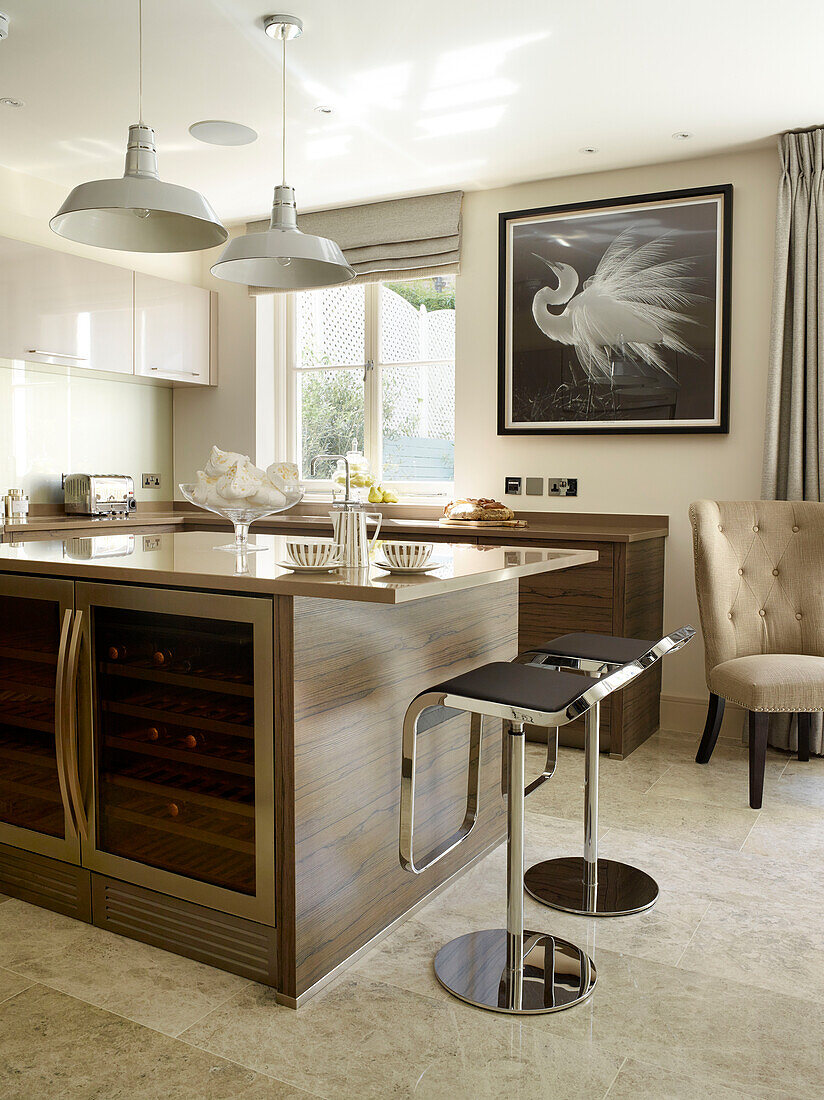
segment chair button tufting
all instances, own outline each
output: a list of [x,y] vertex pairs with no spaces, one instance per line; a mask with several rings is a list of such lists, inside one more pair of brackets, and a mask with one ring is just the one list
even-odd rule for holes
[[797,612],[795,616],[796,620],[801,620],[802,616],[802,614]]
[[773,569],[772,571],[772,575],[774,576],[778,576],[780,574],[779,573],[778,569]]
[[796,525],[795,524],[792,528],[792,530],[795,534],[796,533],[799,531],[799,527]]
[[758,525],[754,525],[752,529],[754,532],[758,532],[759,531],[759,527]]
[[743,572],[743,568],[739,568],[738,570],[738,574],[742,576],[743,576],[744,570]]
[[719,532],[723,532],[723,527],[720,523],[718,526],[718,528]]
[[763,617],[765,616],[765,611],[764,609],[760,609],[759,611],[759,615]]
[[727,616],[730,621],[732,618],[733,617],[731,612],[729,612]]

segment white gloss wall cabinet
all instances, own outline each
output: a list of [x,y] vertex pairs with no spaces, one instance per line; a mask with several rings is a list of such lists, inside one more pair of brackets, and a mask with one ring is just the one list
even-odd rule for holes
[[218,297],[203,288],[174,282],[137,272],[135,276],[135,374],[143,377],[166,380],[174,383],[209,384],[212,359],[212,298]]
[[70,254],[6,238],[0,238],[0,357],[132,375],[133,368],[133,274],[130,270],[100,263]]
[[125,268],[9,238],[0,238],[0,359],[100,372],[154,381],[166,386],[217,385],[217,295],[203,288],[150,276]]

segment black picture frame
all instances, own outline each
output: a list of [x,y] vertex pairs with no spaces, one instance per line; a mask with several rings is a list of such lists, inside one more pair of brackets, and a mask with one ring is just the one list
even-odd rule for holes
[[[733,185],[691,188],[499,213],[498,256],[498,435],[548,435],[548,434],[727,434],[729,429]],[[595,257],[610,245],[604,243],[612,229],[626,222],[626,237],[629,242],[637,231],[651,242],[656,219],[664,223],[661,248],[688,249],[690,231],[687,225],[667,229],[664,211],[707,224],[694,232],[696,243],[713,234],[714,250],[678,259],[685,271],[704,269],[700,279],[697,273],[685,279],[695,289],[696,313],[713,303],[712,324],[689,318],[690,306],[683,307],[683,315],[670,311],[680,328],[708,342],[712,333],[711,357],[709,344],[690,358],[659,343],[658,358],[663,359],[663,369],[639,360],[633,349],[621,358],[605,347],[610,356],[609,380],[600,375],[596,380],[582,364],[588,346],[546,338],[546,360],[539,346],[522,356],[515,344],[516,321],[520,333],[535,325],[528,338],[540,342],[538,316],[544,317],[532,298],[532,317],[526,318],[526,304],[535,279],[522,278],[517,288],[518,265],[525,269],[535,261],[528,257],[519,260],[513,227],[527,225],[520,255],[524,258],[537,229],[546,224],[545,242],[558,244],[560,223],[576,226],[572,258],[584,255],[583,249]],[[659,401],[649,408],[669,408],[669,417],[620,418],[613,363],[617,362],[626,374],[619,399]],[[514,415],[513,407],[563,412],[563,420],[528,419]],[[697,363],[688,394],[676,375],[691,358]],[[703,409],[706,415],[675,416],[680,397],[685,408]],[[538,371],[551,376],[543,391],[534,396]],[[547,275],[553,294],[564,296],[555,271]],[[602,240],[587,240],[587,219]],[[707,376],[711,368],[712,416],[708,416],[710,393]],[[531,257],[550,268],[550,262],[532,250]],[[575,417],[576,410],[586,409],[587,420]],[[710,213],[715,210],[714,230],[710,228]],[[714,297],[704,292],[712,285]]]

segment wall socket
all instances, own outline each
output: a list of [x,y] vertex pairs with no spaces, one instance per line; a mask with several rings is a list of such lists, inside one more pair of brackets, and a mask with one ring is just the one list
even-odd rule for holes
[[522,491],[522,478],[517,476],[505,476],[505,495],[520,495]]
[[142,543],[143,551],[155,551],[160,549],[161,545],[161,536],[143,536]]
[[142,488],[159,488],[161,483],[161,479],[159,474],[142,473]]
[[548,478],[548,494],[554,496],[577,497],[577,478]]

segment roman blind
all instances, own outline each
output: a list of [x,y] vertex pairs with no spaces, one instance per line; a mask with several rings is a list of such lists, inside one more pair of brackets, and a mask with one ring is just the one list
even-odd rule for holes
[[[373,282],[391,278],[411,278],[459,272],[461,241],[461,205],[463,191],[452,192],[385,201],[297,215],[299,228],[305,232],[333,239],[341,248],[347,261],[357,273],[356,281]],[[247,232],[259,232],[268,228],[268,219],[247,223]],[[277,293],[273,289],[252,287],[251,294]]]

